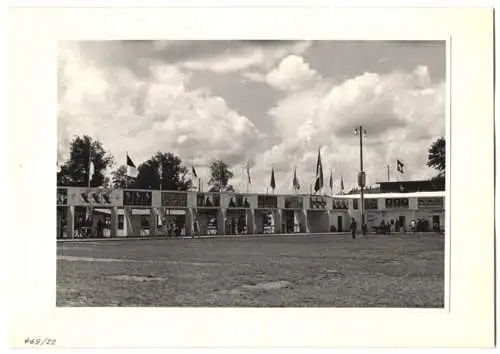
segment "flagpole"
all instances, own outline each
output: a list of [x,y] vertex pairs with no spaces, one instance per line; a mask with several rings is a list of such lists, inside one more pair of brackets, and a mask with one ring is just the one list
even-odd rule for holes
[[160,184],[159,187],[160,193],[162,190],[163,174],[163,156],[162,154],[160,160],[159,165],[160,163],[159,168],[160,168],[159,175]]
[[125,183],[125,189],[128,189],[128,160],[127,162],[128,155],[128,151],[126,151],[126,162],[125,167],[126,165]]
[[249,194],[249,160],[247,160],[247,171],[246,186],[246,193]]

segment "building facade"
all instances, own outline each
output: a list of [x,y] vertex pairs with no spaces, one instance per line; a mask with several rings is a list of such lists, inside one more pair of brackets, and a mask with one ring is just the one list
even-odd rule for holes
[[[275,233],[317,233],[349,231],[351,218],[355,218],[361,226],[360,199],[359,195],[340,195],[336,196],[295,194],[281,195],[235,193],[207,193],[151,190],[113,189],[69,187],[57,187],[57,208],[58,238],[72,238],[79,237],[79,230],[83,228],[88,229],[105,228],[104,237],[129,237],[165,235],[170,225],[175,224],[180,234],[189,236],[195,234],[208,235],[212,234],[223,235]],[[368,194],[365,199],[365,218],[369,231],[383,221],[399,220],[400,225],[407,226],[412,219],[422,218],[427,220],[433,225],[437,223],[444,230],[444,192],[416,192],[414,193],[390,193]]]

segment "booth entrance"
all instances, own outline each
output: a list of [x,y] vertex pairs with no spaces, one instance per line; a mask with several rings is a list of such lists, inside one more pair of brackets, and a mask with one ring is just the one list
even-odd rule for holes
[[298,214],[298,210],[286,209],[284,210],[283,211],[283,224],[284,228],[283,232],[286,233],[296,233],[300,232],[300,223]]
[[255,216],[256,234],[270,234],[275,232],[275,227],[273,215],[273,211],[270,209],[255,209]]
[[247,234],[248,227],[247,226],[247,209],[228,209],[227,211],[226,220],[227,224],[226,231],[226,235],[238,235]]
[[178,237],[185,234],[186,222],[186,210],[184,209],[164,208],[160,208],[157,217],[157,227],[156,234],[161,236],[170,237]]
[[308,210],[307,215],[308,219],[309,229],[311,233],[323,233],[330,232],[330,219],[329,212],[325,210],[318,210],[314,209],[312,210]]
[[343,230],[343,219],[342,215],[338,215],[337,218],[337,230],[338,232],[342,232]]
[[218,226],[217,209],[212,209],[198,208],[194,213],[193,218],[194,222],[198,222],[197,223],[199,230],[197,230],[200,235],[217,235]]

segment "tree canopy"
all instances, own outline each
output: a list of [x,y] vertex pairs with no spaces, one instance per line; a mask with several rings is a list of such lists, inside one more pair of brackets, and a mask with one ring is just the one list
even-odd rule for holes
[[434,141],[428,151],[428,157],[427,166],[434,168],[439,171],[437,178],[444,178],[445,174],[446,160],[446,143],[444,137],[441,137]]
[[[113,164],[113,157],[104,148],[101,142],[97,141],[86,135],[81,136],[83,137],[76,136],[70,144],[70,155],[68,161],[61,166],[60,170],[57,174],[57,184],[63,186],[79,186],[81,187],[88,186],[89,176],[90,178],[90,187],[98,187],[103,186],[107,182],[103,173],[104,170]],[[89,155],[94,167],[94,171],[91,177],[89,175]]]
[[[192,184],[191,180],[186,178],[187,172],[187,168],[183,166],[180,158],[171,153],[164,153],[158,152],[138,167],[138,177],[129,187],[144,189],[159,189],[161,183],[161,190],[178,190],[185,191],[189,189]],[[160,164],[162,173],[160,176]]]
[[211,187],[209,191],[215,192],[228,191],[234,191],[234,188],[229,184],[229,180],[234,176],[228,165],[224,161],[220,160],[217,160],[210,162],[209,166],[210,174],[210,178],[208,183]]
[[128,178],[131,185],[131,180],[127,175],[127,169],[125,165],[120,165],[117,169],[112,172],[111,171],[112,179],[112,186],[115,188],[119,188],[123,189],[127,187],[128,186],[127,181]]

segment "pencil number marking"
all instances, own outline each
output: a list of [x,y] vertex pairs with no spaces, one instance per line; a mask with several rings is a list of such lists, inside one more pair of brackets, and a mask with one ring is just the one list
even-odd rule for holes
[[25,339],[24,343],[28,345],[39,346],[50,345],[52,346],[56,344],[56,340],[52,338],[48,337],[40,338],[41,337],[38,337],[34,338],[25,338]]

